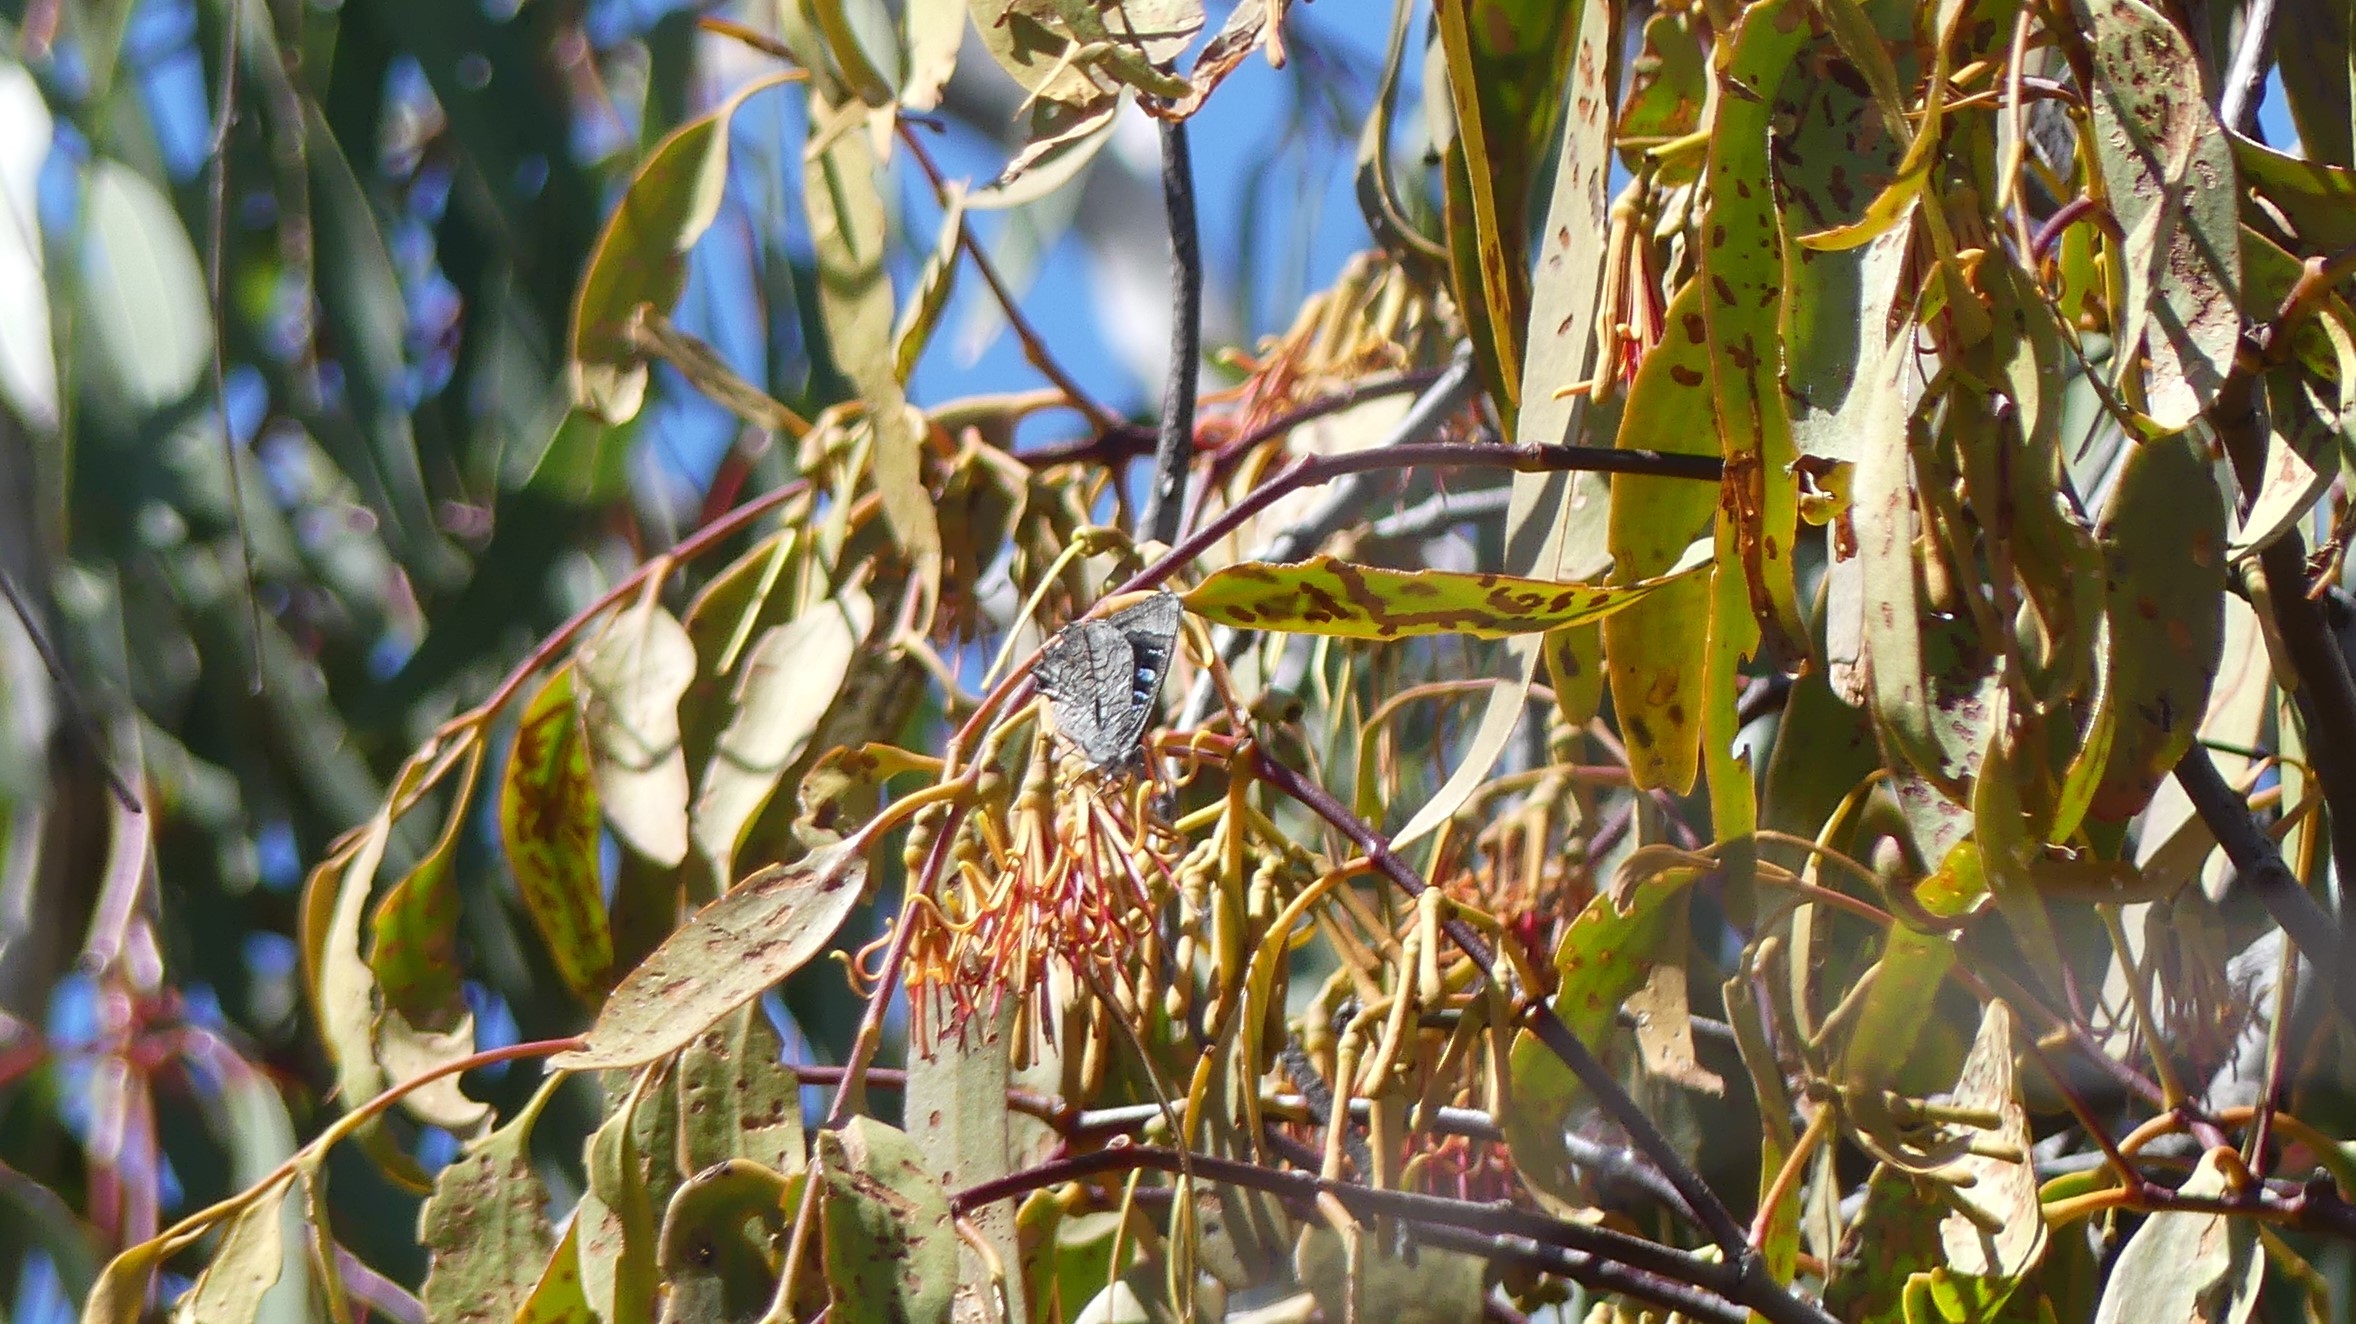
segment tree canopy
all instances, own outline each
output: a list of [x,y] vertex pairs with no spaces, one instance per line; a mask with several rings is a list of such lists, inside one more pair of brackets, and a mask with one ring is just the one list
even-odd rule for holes
[[[1399,0],[1390,15],[1256,0],[782,0],[769,4],[5,0],[0,40],[0,1227],[0,1319],[1036,1322],[1197,1320],[2161,1321],[2343,1318],[2356,1291],[2356,898],[2356,605],[2343,590],[2356,448],[2356,8],[2341,0]],[[1344,178],[1357,207],[1343,261],[1317,202]]]

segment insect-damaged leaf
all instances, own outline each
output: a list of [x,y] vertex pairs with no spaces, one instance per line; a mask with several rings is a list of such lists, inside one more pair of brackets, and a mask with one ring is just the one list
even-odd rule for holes
[[1486,573],[1393,570],[1354,564],[1327,555],[1283,566],[1251,561],[1217,571],[1184,597],[1188,610],[1213,622],[1246,628],[1380,640],[1455,633],[1491,638],[1544,632],[1604,618],[1708,565],[1706,544],[1698,544],[1664,574],[1626,585],[1571,584]]
[[2124,239],[2119,255],[2125,291],[2117,322],[2120,384],[2131,388],[2139,360],[2146,367],[2140,390],[2131,392],[2161,430],[2182,429],[2203,411],[2230,368],[2241,331],[2241,266],[2235,164],[2231,143],[2197,83],[2182,76],[2199,65],[2190,42],[2164,15],[2138,0],[2073,0],[2072,9],[2087,33],[2094,83],[2089,95],[2092,143],[2110,208]]
[[502,840],[525,906],[569,988],[584,996],[596,993],[612,960],[611,934],[602,889],[598,844],[600,809],[588,749],[575,700],[573,667],[565,666],[552,674],[533,697],[520,718],[501,787],[499,813]]
[[685,284],[685,256],[716,218],[727,177],[730,120],[747,98],[798,74],[754,79],[711,112],[674,130],[648,154],[597,240],[575,302],[570,338],[573,401],[601,421],[616,425],[636,417],[643,403],[649,369],[625,330],[641,303],[666,312],[676,303]]
[[567,1070],[641,1065],[685,1046],[706,1028],[791,973],[824,948],[864,892],[867,838],[858,836],[813,852],[795,864],[763,869],[696,914],[623,979],[604,1004],[583,1048],[551,1059],[555,1067]]
[[589,745],[590,769],[605,816],[618,837],[651,862],[670,868],[685,859],[688,846],[688,773],[680,735],[680,702],[696,675],[696,652],[686,630],[649,595],[613,618],[578,654],[576,666]]
[[686,1170],[696,1172],[731,1159],[748,1159],[768,1169],[795,1172],[805,1163],[799,1077],[781,1061],[781,1043],[759,1004],[747,1003],[702,1032],[681,1054],[677,1074],[681,1124],[680,1143]]
[[855,1117],[843,1129],[823,1131],[817,1139],[823,1188],[824,1261],[834,1316],[851,1324],[940,1324],[948,1319],[957,1276],[957,1235],[952,1229],[947,1197],[926,1170],[922,1151],[907,1134],[866,1117]]

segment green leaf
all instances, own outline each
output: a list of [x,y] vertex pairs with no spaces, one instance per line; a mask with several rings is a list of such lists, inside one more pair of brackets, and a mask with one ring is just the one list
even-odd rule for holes
[[253,1197],[232,1217],[212,1258],[190,1289],[174,1304],[173,1319],[201,1324],[251,1324],[257,1317],[264,1297],[280,1277],[285,1228],[280,1215],[292,1183],[291,1177],[280,1180]]
[[2335,0],[2293,0],[2280,11],[2278,32],[2296,37],[2272,42],[2280,83],[2302,152],[2311,160],[2347,165],[2356,162],[2356,143],[2351,137],[2356,118],[2351,109],[2351,90],[2356,87],[2356,63],[2351,53],[2356,47],[2356,11]]
[[2106,558],[2107,688],[2117,715],[2113,746],[2088,812],[2099,820],[2118,822],[2141,810],[2195,737],[2222,652],[2226,529],[2224,500],[2203,447],[2189,432],[2145,441],[2128,457],[2097,531]]
[[372,941],[367,959],[387,1010],[396,1012],[417,1028],[431,1031],[451,1029],[465,1013],[457,932],[461,908],[455,875],[456,856],[469,822],[467,811],[484,756],[480,734],[467,736],[469,746],[442,832],[431,849],[378,903],[371,920]]
[[1772,99],[1810,30],[1803,0],[1764,0],[1744,10],[1721,75],[1731,89],[1719,97],[1706,177],[1710,205],[1702,221],[1699,283],[1711,367],[1710,382],[1725,469],[1721,498],[1763,645],[1778,659],[1806,657],[1807,635],[1797,609],[1794,561],[1798,522],[1797,486],[1790,469],[1796,456],[1781,377],[1782,242],[1769,167],[1769,124]]
[[[1606,619],[1602,626],[1606,667],[1632,776],[1640,787],[1688,792],[1698,771],[1704,675],[1694,661],[1706,644],[1708,579],[1697,575]],[[1710,365],[1700,281],[1687,282],[1667,309],[1662,339],[1644,356],[1629,392],[1616,443],[1621,447],[1687,454],[1715,454],[1717,443],[1707,384]],[[1705,483],[1631,474],[1613,480],[1608,533],[1615,581],[1634,582],[1663,572],[1698,538],[1707,536],[1719,505],[1719,489]]]
[[436,1176],[433,1194],[419,1214],[418,1240],[431,1257],[420,1298],[430,1318],[468,1324],[473,1321],[507,1323],[531,1300],[554,1247],[545,1212],[549,1195],[531,1161],[530,1134],[550,1094],[547,1086],[511,1120],[468,1145],[463,1154]]
[[799,1204],[807,1178],[799,1172],[790,1177],[747,1159],[733,1159],[699,1170],[676,1190],[667,1206],[660,1233],[657,1266],[666,1286],[665,1321],[757,1320],[776,1294],[784,1235]]
[[1185,596],[1186,608],[1210,621],[1237,627],[1383,641],[1452,633],[1492,639],[1543,632],[1603,619],[1662,587],[1691,575],[1708,564],[1699,545],[1665,574],[1626,585],[1568,584],[1486,573],[1393,570],[1350,563],[1328,555],[1286,565],[1247,562],[1218,570]]
[[86,173],[79,229],[76,374],[82,383],[81,398],[92,419],[107,429],[126,432],[157,412],[186,400],[202,381],[213,349],[213,329],[209,298],[195,249],[169,198],[150,180],[122,163],[101,156]]
[[[932,1177],[946,1190],[966,1189],[1005,1176],[1014,1169],[1008,1093],[1013,1009],[1007,1005],[992,1019],[976,1014],[960,1033],[936,1032],[930,1047],[912,1043],[908,1057],[903,1116],[925,1139],[924,1152]],[[1014,1320],[1028,1318],[1023,1279],[1013,1268],[1022,1262],[1012,1203],[1003,1201],[971,1210],[965,1219],[992,1248],[1007,1274],[1003,1287],[1012,1297],[1006,1312]],[[986,1318],[994,1317],[999,1288],[992,1280],[990,1266],[960,1240],[957,1291],[962,1301]]]
[[45,258],[37,211],[40,174],[54,139],[54,121],[32,76],[14,60],[0,59],[0,120],[12,125],[10,152],[0,159],[0,284],[15,311],[0,323],[0,400],[12,405],[23,420],[42,432],[55,427],[60,417],[58,366],[52,338],[50,295],[44,269]]
[[688,771],[680,740],[679,703],[697,673],[696,651],[685,630],[649,593],[610,620],[579,652],[575,665],[597,799],[617,837],[647,859],[666,868],[681,864],[688,852]]
[[946,1195],[930,1173],[922,1151],[907,1134],[862,1115],[818,1136],[819,1171],[823,1176],[824,1265],[832,1296],[831,1315],[847,1324],[941,1324],[948,1320],[957,1277],[958,1238],[952,1228]]
[[[1613,890],[1626,895],[1625,911],[1605,892],[1592,897],[1566,929],[1556,947],[1554,961],[1558,984],[1552,1009],[1590,1051],[1600,1051],[1615,1028],[1620,1003],[1643,987],[1655,958],[1682,919],[1689,887],[1705,870],[1675,852],[1647,846],[1623,864]],[[1562,1061],[1526,1030],[1516,1034],[1509,1056],[1513,1106],[1500,1121],[1517,1170],[1534,1191],[1563,1209],[1585,1205],[1586,1197],[1571,1180],[1571,1162],[1562,1140],[1574,1111],[1585,1098],[1585,1089]]]
[[838,598],[818,604],[785,624],[764,629],[737,666],[729,719],[701,775],[691,813],[691,832],[698,857],[709,871],[715,894],[733,882],[735,853],[753,819],[773,795],[783,772],[801,757],[840,689],[872,622],[872,607],[864,593],[852,588]]
[[80,1317],[81,1324],[136,1324],[145,1317],[145,1309],[156,1266],[167,1247],[162,1238],[156,1238],[124,1249],[106,1264],[95,1287],[83,1304]]
[[600,991],[612,960],[611,934],[602,891],[598,841],[600,821],[599,801],[574,693],[574,668],[568,664],[551,674],[526,706],[517,727],[500,793],[499,816],[502,841],[526,908],[568,986],[579,996],[590,997]]
[[596,1319],[583,1293],[578,1260],[578,1238],[579,1220],[577,1216],[566,1221],[564,1233],[549,1256],[530,1292],[514,1316],[514,1324],[594,1324]]
[[601,1324],[650,1324],[658,1289],[656,1255],[657,1228],[645,1165],[636,1138],[637,1114],[655,1072],[642,1073],[602,1126],[589,1138],[584,1156],[589,1185],[577,1208],[579,1267],[583,1293]]
[[900,105],[910,111],[928,111],[939,103],[941,93],[954,70],[967,26],[966,5],[959,0],[913,0],[905,6],[904,19],[907,73],[898,97]]
[[751,80],[710,112],[675,129],[649,152],[598,238],[577,293],[569,339],[573,401],[598,421],[615,425],[636,418],[644,402],[648,369],[626,330],[641,303],[668,312],[684,288],[686,255],[717,216],[727,178],[730,120],[749,97],[788,80],[789,74]]
[[800,967],[825,947],[862,895],[866,876],[866,837],[858,836],[812,853],[796,864],[773,866],[751,876],[688,921],[624,979],[605,1002],[583,1048],[552,1058],[552,1066],[566,1070],[640,1065],[684,1047],[706,1028]]
[[2182,81],[2184,70],[2198,67],[2192,45],[2170,20],[2139,0],[2072,0],[2071,10],[2085,28],[2092,67],[2090,143],[2100,166],[2105,197],[2125,242],[2117,252],[2126,293],[2116,314],[2118,382],[2164,432],[2182,429],[2205,410],[2232,364],[2241,331],[2242,281],[2234,153],[2205,97]]
[[684,1168],[693,1174],[732,1159],[746,1159],[777,1172],[798,1172],[805,1164],[800,1080],[794,1071],[781,1062],[781,1044],[758,1003],[747,1003],[697,1036],[681,1053],[677,1070],[680,1119],[680,1151]]
[[[1697,132],[1708,93],[1707,61],[1693,12],[1656,11],[1645,23],[1642,47],[1631,67],[1628,95],[1621,107],[1614,135],[1624,166],[1635,171],[1646,148]],[[1665,185],[1690,182],[1694,175],[1692,153],[1671,158],[1658,176]]]
[[951,182],[934,249],[919,273],[916,296],[900,314],[893,333],[895,374],[905,384],[933,334],[953,292],[964,223],[965,195],[962,186]]

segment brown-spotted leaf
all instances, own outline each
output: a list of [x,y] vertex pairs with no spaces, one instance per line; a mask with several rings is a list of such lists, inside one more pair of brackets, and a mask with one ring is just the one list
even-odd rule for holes
[[636,417],[644,401],[648,368],[626,333],[629,320],[642,303],[667,313],[684,289],[686,254],[716,218],[727,176],[730,119],[746,99],[793,74],[752,80],[712,111],[677,128],[648,153],[598,239],[576,297],[569,340],[573,402],[602,422],[616,425]]
[[458,1324],[507,1324],[532,1297],[554,1246],[545,1212],[549,1195],[530,1159],[530,1134],[547,1096],[544,1092],[508,1122],[475,1141],[436,1177],[433,1194],[419,1215],[418,1239],[431,1258],[420,1298],[430,1319]]
[[[666,1286],[664,1324],[757,1319],[776,1296],[779,1248],[799,1204],[806,1179],[799,1171],[790,1176],[739,1157],[701,1168],[674,1192],[665,1209],[658,1243],[657,1266]],[[795,1318],[812,1318],[815,1310],[795,1310]]]
[[650,594],[615,616],[580,651],[574,663],[588,743],[591,773],[606,820],[624,843],[655,864],[671,868],[687,857],[689,773],[681,743],[680,704],[697,672],[696,650],[685,629]]
[[[1656,11],[1645,23],[1642,48],[1631,66],[1628,95],[1620,109],[1615,135],[1623,163],[1633,171],[1644,158],[1645,149],[1691,134],[1699,128],[1708,92],[1708,64],[1694,12]],[[1665,162],[1659,177],[1664,184],[1688,183],[1696,173],[1690,153]]]
[[2138,0],[2073,0],[2071,9],[2086,33],[2092,66],[2090,138],[2110,209],[2125,240],[2117,251],[2126,290],[2114,330],[2122,350],[2115,357],[2122,384],[2161,430],[2182,429],[2205,410],[2231,366],[2242,328],[2238,187],[2232,146],[2201,89],[2184,71],[2199,67],[2191,43],[2164,14]]
[[566,1221],[564,1233],[547,1259],[533,1287],[514,1317],[514,1324],[587,1324],[595,1318],[583,1293],[578,1256],[578,1217]]
[[687,1171],[696,1172],[729,1160],[745,1159],[779,1172],[799,1172],[805,1161],[799,1077],[781,1061],[781,1043],[759,1004],[749,1002],[702,1032],[682,1051],[677,1070],[681,1153]]
[[548,676],[520,717],[500,791],[499,816],[502,840],[525,907],[560,973],[574,993],[590,997],[600,990],[612,960],[611,933],[602,889],[599,852],[600,806],[575,694],[573,667],[567,665]]
[[649,1188],[645,1149],[639,1144],[640,1107],[649,1098],[651,1073],[641,1073],[586,1144],[585,1165],[589,1184],[576,1209],[580,1279],[584,1297],[602,1324],[651,1324],[657,1293],[655,1198]]
[[[910,1046],[903,1116],[926,1140],[924,1151],[933,1179],[945,1190],[960,1190],[1005,1176],[1014,1168],[1013,1134],[1006,1092],[1010,1083],[1013,1007],[1007,1005],[994,1017],[972,1016],[958,1033],[939,1032],[929,1046]],[[980,1321],[995,1319],[999,1288],[993,1285],[989,1265],[967,1245],[958,1252],[957,1319]],[[998,1202],[968,1213],[975,1234],[989,1244],[1003,1265],[1021,1262],[1012,1202]],[[1009,1311],[1017,1320],[1027,1314],[1021,1277],[1009,1274],[1002,1288],[1013,1296]]]
[[2225,503],[2203,446],[2188,432],[2142,442],[2126,462],[2097,531],[2106,561],[2107,685],[2116,711],[2112,750],[2088,812],[2098,820],[2118,822],[2141,810],[2195,737],[2222,652],[2226,530]]
[[1662,587],[1689,576],[1707,564],[1706,557],[1694,553],[1659,576],[1624,585],[1567,584],[1489,573],[1394,570],[1355,564],[1328,555],[1282,566],[1252,561],[1218,570],[1185,596],[1186,608],[1212,622],[1246,628],[1378,640],[1449,634],[1496,638],[1543,632],[1603,619]]
[[[1660,591],[1603,621],[1605,664],[1636,784],[1686,794],[1698,773],[1704,670],[1695,663],[1708,641],[1708,577],[1698,576]],[[1644,356],[1630,391],[1616,442],[1620,447],[1706,455],[1718,449],[1709,385],[1710,359],[1701,282],[1688,282],[1668,307],[1662,339]],[[1720,490],[1703,482],[1630,474],[1613,479],[1608,534],[1615,581],[1636,582],[1667,570],[1712,525]]]
[[821,1132],[817,1141],[823,1187],[824,1266],[832,1298],[832,1317],[848,1324],[946,1324],[957,1279],[958,1237],[952,1226],[946,1194],[930,1174],[923,1152],[906,1133],[860,1115],[840,1129]]
[[1798,526],[1798,491],[1791,467],[1796,457],[1781,375],[1782,239],[1769,166],[1771,101],[1811,30],[1804,0],[1761,0],[1744,11],[1721,77],[1731,89],[1720,94],[1705,177],[1709,194],[1700,255],[1703,318],[1711,355],[1711,393],[1725,466],[1720,507],[1730,522],[1751,606],[1771,657],[1804,659],[1809,648],[1797,607],[1794,555]]
[[551,1065],[566,1070],[637,1066],[680,1049],[715,1022],[797,969],[826,946],[863,893],[866,875],[864,835],[813,852],[793,865],[772,866],[753,875],[693,917],[623,979],[603,1005],[582,1049],[556,1056]]
[[468,822],[467,812],[483,758],[483,741],[472,739],[445,824],[433,847],[378,904],[371,921],[372,939],[367,962],[376,978],[385,1007],[423,1031],[451,1029],[465,1013],[457,940],[460,903],[454,870],[458,848]]

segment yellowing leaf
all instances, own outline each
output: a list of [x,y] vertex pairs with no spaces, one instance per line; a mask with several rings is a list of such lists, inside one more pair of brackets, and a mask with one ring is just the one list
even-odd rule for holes
[[639,1065],[683,1048],[707,1027],[797,969],[824,948],[863,894],[867,840],[858,836],[814,852],[792,866],[773,866],[753,875],[693,917],[623,979],[604,1004],[583,1048],[551,1059],[563,1071]]
[[501,837],[524,904],[570,989],[586,997],[598,991],[612,959],[610,927],[603,895],[598,841],[601,814],[586,741],[575,702],[573,667],[555,671],[532,698],[519,720],[498,803]]
[[251,1324],[257,1317],[264,1296],[280,1278],[285,1227],[280,1213],[293,1181],[289,1178],[277,1181],[243,1207],[230,1221],[212,1258],[193,1286],[174,1304],[173,1319],[198,1324]]
[[925,484],[922,461],[926,425],[907,402],[895,351],[893,291],[885,266],[888,220],[877,182],[877,157],[866,133],[843,119],[868,113],[858,106],[832,107],[816,96],[812,103],[813,152],[805,159],[805,199],[819,270],[819,301],[835,358],[860,392],[871,440],[870,471],[892,534],[928,589],[915,629],[927,629],[930,603],[937,598],[942,546],[932,496]]
[[1627,585],[1565,584],[1498,574],[1393,570],[1354,564],[1327,555],[1288,565],[1248,562],[1216,571],[1185,597],[1186,608],[1208,620],[1237,627],[1377,640],[1448,634],[1495,638],[1549,631],[1605,618],[1667,584],[1676,582],[1707,565],[1707,544],[1700,544],[1665,575]]
[[589,748],[591,772],[606,819],[624,842],[652,862],[667,867],[678,865],[687,854],[689,782],[680,733],[679,703],[696,675],[696,651],[684,628],[649,595],[611,620],[580,652],[575,663]]

